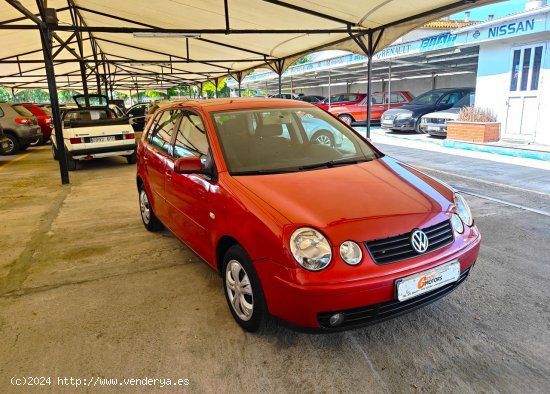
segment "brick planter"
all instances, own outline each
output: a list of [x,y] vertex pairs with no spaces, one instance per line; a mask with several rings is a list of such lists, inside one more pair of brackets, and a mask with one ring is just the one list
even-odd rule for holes
[[494,142],[499,141],[500,131],[500,122],[489,122],[485,123],[454,121],[449,121],[447,124],[447,139],[462,141],[479,143]]

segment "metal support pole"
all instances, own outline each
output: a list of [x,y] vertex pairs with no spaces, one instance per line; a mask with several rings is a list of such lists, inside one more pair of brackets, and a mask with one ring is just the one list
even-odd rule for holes
[[329,68],[328,75],[328,94],[329,110],[331,107],[331,71]]
[[40,31],[45,67],[47,78],[52,114],[55,132],[55,137],[57,148],[58,146],[57,153],[59,164],[62,184],[70,184],[67,163],[67,154],[65,150],[64,137],[63,139],[61,116],[57,91],[52,53],[52,38],[51,33],[48,28],[41,27]]
[[366,134],[366,138],[370,140],[371,118],[371,114],[372,92],[372,66],[373,44],[373,34],[371,31],[368,35],[368,65],[367,88],[367,115]]
[[15,103],[16,99],[15,94],[15,90],[12,86],[11,90],[12,96],[12,101],[14,101]]
[[391,69],[392,71],[391,65],[391,61],[389,62],[388,77],[388,97],[389,97],[387,109],[389,110],[391,106]]
[[241,82],[242,82],[240,78],[239,77],[238,84],[238,97],[241,97]]
[[290,90],[291,94],[294,93],[293,84],[292,76],[290,76]]
[[278,94],[281,95],[282,91],[282,73],[278,73]]
[[86,71],[86,67],[84,62],[80,62],[80,68],[82,81],[83,89],[83,93],[85,97],[85,102],[86,108],[90,106],[88,89]]

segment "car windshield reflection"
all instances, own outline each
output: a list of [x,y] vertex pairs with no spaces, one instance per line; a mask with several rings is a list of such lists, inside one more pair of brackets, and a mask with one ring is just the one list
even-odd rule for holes
[[227,166],[232,175],[257,175],[301,171],[320,168],[330,168],[342,165],[349,165],[376,159],[381,155],[352,131],[328,114],[317,108],[305,107],[307,108],[275,108],[255,110],[220,112],[212,115]]

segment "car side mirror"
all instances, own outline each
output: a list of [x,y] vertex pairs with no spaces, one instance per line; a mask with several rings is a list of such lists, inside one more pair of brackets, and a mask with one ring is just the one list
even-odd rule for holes
[[176,160],[174,166],[174,172],[181,174],[206,173],[205,166],[202,161],[200,157],[193,156],[191,157],[183,157]]

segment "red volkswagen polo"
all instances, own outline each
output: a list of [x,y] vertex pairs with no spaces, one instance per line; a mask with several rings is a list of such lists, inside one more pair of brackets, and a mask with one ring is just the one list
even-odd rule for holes
[[[466,279],[479,253],[480,236],[464,198],[448,186],[417,170],[385,155],[340,121],[313,105],[296,101],[254,98],[191,101],[160,108],[149,121],[138,149],[137,183],[142,221],[148,230],[157,231],[164,225],[222,276],[225,295],[232,315],[245,330],[256,331],[268,314],[297,326],[327,330],[338,330],[366,325],[410,311],[448,294]],[[326,130],[343,142],[336,146],[326,145],[311,137],[313,130]]]

